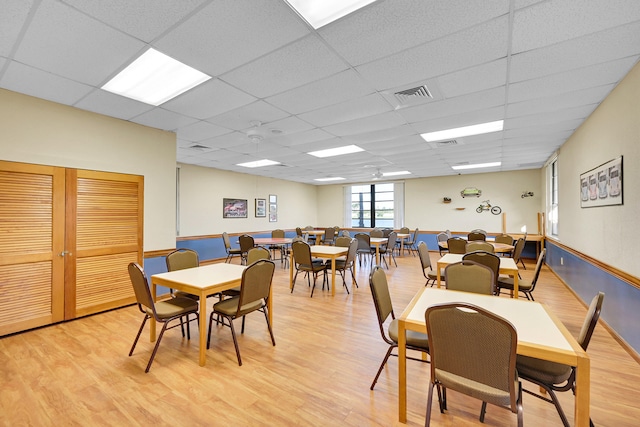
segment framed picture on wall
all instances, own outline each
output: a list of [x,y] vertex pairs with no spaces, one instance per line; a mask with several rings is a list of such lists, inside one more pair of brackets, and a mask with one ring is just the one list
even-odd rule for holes
[[277,222],[277,212],[270,212],[269,215],[269,222]]
[[245,199],[223,198],[223,218],[247,218],[247,210],[248,212],[247,200]]
[[580,175],[580,199],[582,208],[602,206],[619,205],[623,205],[622,156],[620,156],[584,173]]
[[257,199],[259,198],[255,199],[255,217],[266,217],[266,199]]

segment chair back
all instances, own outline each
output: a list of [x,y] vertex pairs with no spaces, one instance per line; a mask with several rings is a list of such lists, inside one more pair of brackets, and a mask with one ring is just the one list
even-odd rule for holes
[[407,227],[402,227],[400,230],[399,234],[410,234],[410,229]]
[[329,228],[325,228],[323,236],[323,242],[326,243],[333,244],[335,240],[336,233],[336,229],[333,227],[327,227]]
[[199,257],[197,252],[193,250],[189,249],[184,249],[180,248],[171,252],[167,255],[165,260],[168,271],[173,271],[197,267],[199,266]]
[[418,250],[418,254],[421,262],[423,273],[427,278],[425,271],[428,267],[432,271],[432,267],[429,253],[427,245],[424,241],[420,241],[417,246]]
[[602,310],[603,300],[605,295],[604,292],[599,292],[591,301],[590,305],[578,338],[578,342],[585,351],[586,351]]
[[223,232],[222,235],[224,245],[227,252],[228,253],[231,248],[231,245],[229,237],[227,233],[228,232]]
[[357,233],[356,232],[355,237],[358,242],[358,250],[363,251],[370,251],[371,249],[370,239],[370,235],[365,233]]
[[437,242],[446,242],[449,238],[449,236],[445,233],[447,232],[441,232],[437,234]]
[[374,228],[370,233],[370,237],[379,238],[385,237],[384,236],[384,234],[382,230],[380,229],[376,229]]
[[477,251],[468,253],[463,256],[463,260],[468,260],[476,262],[486,266],[490,268],[494,274],[494,289],[498,288],[497,287],[497,282],[499,275],[500,257],[492,253],[487,252],[483,251]]
[[[509,407],[513,413],[517,411],[519,393],[516,368],[517,333],[513,325],[505,319],[479,307],[464,303],[453,303],[432,306],[426,309],[425,316],[430,353],[432,382],[438,381],[444,386],[493,404]],[[456,387],[456,381],[449,380],[453,375],[472,381],[462,381],[466,386]]]
[[375,266],[370,273],[369,282],[371,291],[373,298],[379,325],[381,330],[382,336],[387,340],[384,330],[384,323],[390,315],[392,319],[395,319],[392,303],[388,287],[387,279],[383,269],[379,266]]
[[342,237],[351,237],[350,232],[347,230],[342,230],[340,234],[341,234]]
[[250,249],[247,253],[247,263],[248,265],[252,264],[256,261],[261,260],[270,260],[270,251],[266,248],[261,246],[257,246]]
[[483,241],[477,240],[468,242],[465,246],[465,252],[467,253],[477,251],[483,251],[491,253],[495,253],[495,247],[490,243]]
[[522,252],[526,243],[524,238],[519,238],[514,246],[513,254],[513,258],[516,263],[518,263],[521,257]]
[[483,229],[474,229],[469,232],[471,233],[480,233],[485,235],[486,237],[488,232]]
[[489,295],[493,295],[495,290],[495,279],[493,271],[488,267],[473,261],[465,260],[460,262],[447,265],[444,272],[446,287],[448,289]]
[[306,242],[302,241],[296,241],[291,244],[293,254],[296,264],[299,264],[308,266],[312,266],[312,261],[310,245]]
[[296,235],[302,237],[303,234],[302,231],[301,227],[296,227]]
[[280,229],[276,229],[271,232],[271,237],[274,238],[285,238],[285,234],[284,230]]
[[357,253],[358,246],[358,242],[356,238],[351,238],[349,243],[349,247],[348,252],[346,258],[345,267],[350,267],[355,261]]
[[481,241],[485,241],[486,239],[486,234],[485,234],[478,232],[470,232],[468,235],[467,240],[470,241],[476,241],[480,240]]
[[466,247],[467,241],[464,239],[457,237],[452,237],[447,240],[448,248],[449,252],[453,254],[465,254],[466,252]]
[[254,247],[254,238],[249,235],[245,234],[240,236],[239,237],[239,242],[241,251],[245,254],[251,249]]
[[419,230],[420,229],[416,228],[413,233],[411,239],[411,243],[415,243],[417,240]]
[[306,242],[306,237],[308,237],[305,232],[305,235],[301,236],[296,236],[292,239],[292,243],[294,242],[303,241],[301,242]]
[[386,236],[388,240],[387,241],[383,246],[384,250],[393,250],[396,244],[397,238],[397,233],[394,231],[392,231]]
[[128,265],[128,271],[135,295],[137,304],[142,312],[151,312],[154,318],[157,320],[157,316],[154,302],[152,298],[146,275],[143,269],[138,263],[133,262]]
[[389,228],[385,228],[381,231],[383,232],[383,237],[388,237],[393,230],[394,229]]
[[501,243],[511,245],[515,244],[514,243],[514,238],[511,236],[506,234],[502,234],[495,237],[495,242],[497,243]]
[[352,239],[350,237],[340,236],[335,239],[335,246],[340,247],[349,247],[351,243]]
[[546,256],[546,248],[543,248],[538,258],[534,273],[534,275],[531,282],[531,288],[529,292],[533,292],[540,274],[540,272]]
[[275,269],[274,261],[262,259],[251,264],[243,271],[237,312],[235,317],[239,317],[246,313],[255,310],[255,302],[262,300],[264,304],[268,298]]

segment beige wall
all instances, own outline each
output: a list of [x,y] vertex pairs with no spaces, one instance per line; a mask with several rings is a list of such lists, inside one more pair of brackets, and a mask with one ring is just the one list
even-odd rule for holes
[[[224,232],[254,232],[277,229],[293,229],[298,226],[313,225],[317,224],[317,199],[315,186],[239,173],[188,165],[180,165],[180,236],[194,236],[216,234]],[[234,218],[222,219],[222,198],[247,199],[249,210],[247,219]],[[269,217],[255,218],[255,198],[264,198],[268,202],[270,193],[277,196],[278,218],[277,222],[269,222]]]
[[[541,185],[541,169],[495,173],[458,175],[452,176],[411,179],[404,181],[405,195],[405,225],[412,229],[429,230],[433,231],[449,229],[453,231],[468,231],[475,228],[480,228],[497,233],[502,231],[502,215],[494,215],[488,212],[478,213],[475,210],[483,200],[489,199],[492,203],[501,207],[506,216],[506,231],[512,233],[520,233],[521,227],[526,225],[528,233],[537,234],[538,226],[537,213],[543,211],[543,193]],[[318,216],[320,225],[343,225],[343,185],[331,185],[318,188]],[[463,198],[459,195],[461,190],[471,186],[479,188],[483,192],[481,197]],[[534,197],[521,198],[522,191],[534,191]],[[445,196],[451,198],[452,202],[448,204],[442,203]],[[466,208],[459,211],[455,208]]]
[[[559,213],[558,240],[564,244],[635,276],[640,277],[640,264],[637,259],[640,247],[639,204],[638,194],[640,181],[640,65],[636,65],[624,79],[561,148],[558,155]],[[621,155],[623,156],[623,189],[624,205],[581,209],[579,194],[579,175]]]
[[139,125],[5,90],[0,89],[0,159],[10,161],[141,175],[145,177],[144,251],[175,247],[175,196],[176,141],[175,134]]

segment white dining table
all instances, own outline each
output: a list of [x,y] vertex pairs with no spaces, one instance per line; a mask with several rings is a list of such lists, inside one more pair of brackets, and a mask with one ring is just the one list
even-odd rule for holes
[[[225,263],[218,263],[208,265],[151,275],[151,291],[154,302],[156,298],[156,289],[158,285],[190,293],[199,297],[199,366],[205,366],[206,362],[207,318],[206,301],[207,297],[225,290],[241,285],[243,271],[247,268],[241,265]],[[151,318],[150,329],[151,342],[156,340],[156,324],[155,319]],[[272,325],[272,295],[271,290],[267,303],[269,320]]]
[[436,304],[456,302],[470,303],[490,311],[510,321],[516,329],[518,338],[517,354],[564,364],[576,367],[575,414],[575,426],[589,426],[590,378],[590,361],[586,352],[554,314],[543,304],[533,301],[506,298],[437,288],[425,287],[417,293],[399,318],[398,325],[399,379],[399,421],[406,424],[407,414],[406,336],[406,329],[426,333],[425,310]]
[[[336,259],[342,256],[346,256],[348,252],[348,247],[321,245],[311,245],[310,248],[312,257],[327,259],[331,260],[332,279],[331,280],[331,290],[332,296],[335,296],[335,292],[336,270],[335,265]],[[293,251],[291,252],[290,272],[290,288],[293,288],[293,281],[295,265],[295,261]]]
[[[518,268],[513,258],[505,257],[500,257],[500,262],[499,273],[513,277],[514,284],[514,288],[511,294],[512,298],[518,298]],[[437,287],[441,288],[441,273],[446,266],[463,260],[463,254],[453,254],[447,253],[437,261]]]

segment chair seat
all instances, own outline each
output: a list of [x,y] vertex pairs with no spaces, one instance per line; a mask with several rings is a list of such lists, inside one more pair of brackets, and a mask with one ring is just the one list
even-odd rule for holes
[[[198,310],[198,303],[190,298],[180,298],[172,298],[165,301],[156,302],[155,307],[158,318],[163,319],[168,319]],[[153,316],[152,312],[150,308],[146,308],[146,313],[151,316]]]
[[[514,286],[514,281],[512,277],[504,276],[499,276],[497,284],[499,288],[509,289],[513,290]],[[531,281],[523,280],[519,280],[518,285],[519,290],[524,292],[528,291],[532,289],[533,285]]]
[[485,402],[491,403],[500,406],[510,406],[510,395],[509,391],[502,390],[446,371],[436,368],[436,377],[441,382],[444,387],[475,397]]
[[568,379],[571,374],[572,370],[570,366],[552,362],[546,361],[531,357],[518,355],[516,361],[516,366],[519,376],[524,379],[531,379],[548,384],[562,384]]
[[242,253],[241,249],[237,248],[232,248],[234,249],[229,249],[229,254],[233,254],[238,255],[242,254]]
[[326,269],[326,266],[322,260],[314,260],[312,265],[304,264],[298,264],[297,268],[298,270],[307,271],[318,272],[323,270]]
[[[422,333],[410,330],[406,330],[406,342],[408,346],[417,347],[428,349],[428,339],[427,335]],[[389,336],[394,342],[398,343],[398,319],[393,319],[389,325],[388,330]]]
[[[217,303],[213,306],[214,311],[228,316],[233,316],[238,312],[238,307],[239,297],[234,297],[227,299],[223,300]],[[254,311],[260,308],[264,305],[264,300],[258,300],[244,305],[242,308],[242,312],[249,312]]]

